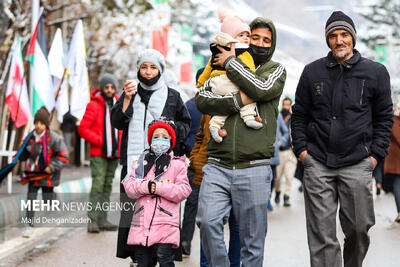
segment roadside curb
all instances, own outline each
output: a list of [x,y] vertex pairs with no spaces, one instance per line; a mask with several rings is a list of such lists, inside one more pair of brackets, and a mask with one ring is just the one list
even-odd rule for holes
[[24,257],[25,252],[40,248],[40,244],[49,242],[52,240],[56,240],[60,236],[72,230],[69,228],[64,228],[42,227],[39,228],[32,228],[32,233],[31,237],[27,238],[20,236],[9,240],[3,243],[0,248],[0,266],[9,266],[7,261],[16,259],[14,257]]

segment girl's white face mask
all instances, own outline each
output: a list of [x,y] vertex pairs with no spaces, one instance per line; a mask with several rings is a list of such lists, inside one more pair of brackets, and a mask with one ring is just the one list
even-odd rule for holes
[[168,151],[170,148],[170,140],[165,138],[153,138],[151,144],[151,151],[157,155],[158,156],[164,153],[168,152]]

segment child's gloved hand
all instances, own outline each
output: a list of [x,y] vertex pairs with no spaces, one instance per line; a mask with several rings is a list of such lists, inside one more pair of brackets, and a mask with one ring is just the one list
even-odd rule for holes
[[148,184],[149,194],[154,194],[156,189],[156,183],[152,181],[149,181]]

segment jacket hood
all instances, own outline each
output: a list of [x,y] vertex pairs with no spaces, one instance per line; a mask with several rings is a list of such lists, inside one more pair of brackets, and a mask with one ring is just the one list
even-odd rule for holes
[[[101,93],[101,92],[100,88],[97,88],[93,89],[90,95],[92,101],[93,100],[100,101],[101,103],[105,103],[105,101]],[[118,95],[116,92],[114,95],[115,100],[118,100]]]
[[267,24],[272,34],[272,39],[271,52],[267,60],[268,61],[270,61],[274,53],[276,47],[277,37],[276,33],[276,29],[273,22],[269,19],[262,17],[257,17],[249,24],[251,31],[253,27],[253,26],[258,23],[263,23]]
[[164,56],[158,51],[154,49],[145,49],[138,54],[137,67],[138,71],[139,70],[141,65],[145,62],[150,62],[157,66],[158,70],[159,70],[160,74],[163,74],[166,68],[166,64]]

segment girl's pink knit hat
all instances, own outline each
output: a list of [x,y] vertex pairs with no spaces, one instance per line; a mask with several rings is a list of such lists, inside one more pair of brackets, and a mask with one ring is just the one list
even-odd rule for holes
[[219,18],[222,24],[221,25],[221,32],[227,33],[228,34],[234,38],[239,34],[243,32],[248,32],[250,35],[250,28],[246,23],[236,16],[234,16],[226,12],[228,11],[221,9],[219,11]]

